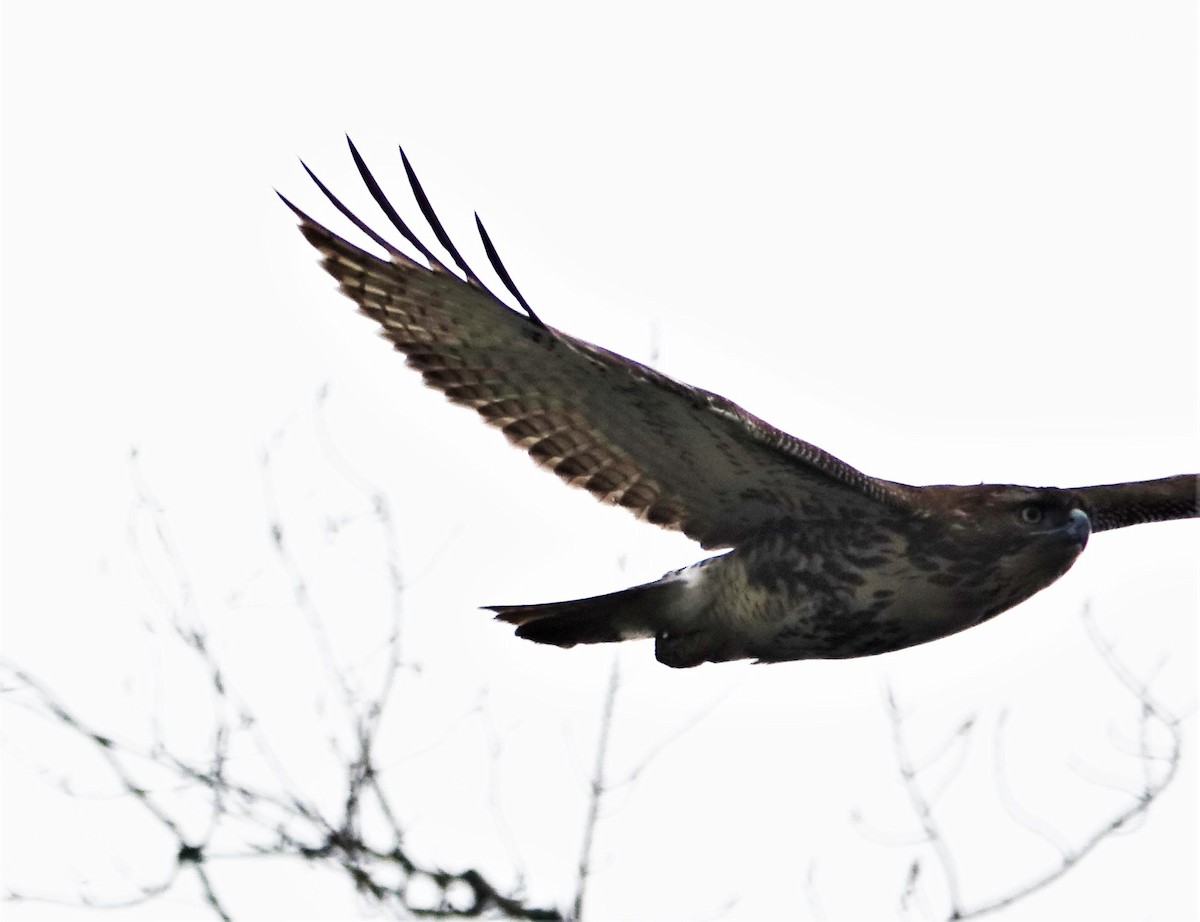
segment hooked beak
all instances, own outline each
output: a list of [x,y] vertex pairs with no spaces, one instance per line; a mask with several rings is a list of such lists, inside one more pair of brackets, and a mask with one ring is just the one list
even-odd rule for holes
[[1082,509],[1076,508],[1071,510],[1065,529],[1070,537],[1079,544],[1081,552],[1086,546],[1091,532],[1090,519]]

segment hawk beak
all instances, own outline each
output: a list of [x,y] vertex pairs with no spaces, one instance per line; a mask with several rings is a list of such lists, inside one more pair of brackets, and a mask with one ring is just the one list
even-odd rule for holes
[[1082,509],[1076,508],[1071,510],[1066,527],[1068,534],[1079,543],[1081,552],[1086,546],[1091,532],[1091,526],[1089,517]]

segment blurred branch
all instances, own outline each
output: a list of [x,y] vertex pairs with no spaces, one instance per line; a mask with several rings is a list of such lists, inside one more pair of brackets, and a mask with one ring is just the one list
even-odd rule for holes
[[[173,886],[180,871],[201,849],[188,843],[189,838],[171,813],[159,800],[158,796],[141,783],[127,760],[155,761],[154,754],[134,750],[91,727],[65,706],[47,687],[20,668],[4,660],[0,660],[0,668],[7,674],[5,694],[32,693],[32,700],[9,699],[9,703],[15,703],[55,720],[93,745],[115,776],[121,788],[167,831],[178,844],[177,859],[163,880],[140,887],[137,895],[126,899],[99,901],[85,894],[80,897],[80,904],[102,908],[120,908],[147,902],[163,894]],[[7,899],[14,901],[30,900],[58,903],[68,902],[60,899],[45,899],[14,891],[7,894]],[[209,903],[223,920],[230,918],[210,888],[206,888]],[[220,806],[214,803],[214,813],[219,812]]]
[[589,804],[578,867],[576,893],[573,905],[573,919],[578,920],[583,918],[583,909],[588,879],[591,871],[591,858],[595,832],[598,821],[601,801],[606,791],[606,757],[616,699],[620,683],[620,651],[614,651],[598,735],[595,764],[589,792]]
[[1020,825],[1034,835],[1040,838],[1057,851],[1064,861],[1072,849],[1064,837],[1047,822],[1024,809],[1017,801],[1010,787],[1004,764],[1004,755],[1005,749],[1003,736],[1007,721],[1007,710],[1003,710],[996,721],[995,742],[995,772],[998,790],[1004,810]]
[[[958,878],[953,854],[944,838],[934,817],[931,800],[924,792],[919,782],[919,773],[930,767],[928,763],[920,770],[914,767],[903,730],[903,717],[890,685],[885,694],[899,771],[914,813],[923,832],[924,840],[932,849],[943,871],[951,907],[951,918],[957,918],[960,901]],[[915,896],[921,869],[920,860],[913,860],[901,899],[901,907],[906,909]],[[965,740],[974,722],[973,718],[964,722],[940,751],[944,753],[955,739]],[[954,772],[961,769],[961,760]]]
[[[1081,838],[1075,846],[1062,851],[1060,864],[1032,882],[1016,888],[1004,896],[961,913],[957,918],[975,918],[1004,908],[1052,884],[1074,868],[1104,840],[1129,828],[1130,823],[1143,817],[1157,798],[1175,779],[1180,762],[1182,739],[1179,720],[1155,699],[1146,683],[1139,679],[1116,654],[1113,645],[1098,631],[1089,608],[1085,607],[1083,618],[1089,637],[1114,675],[1139,702],[1139,733],[1140,747],[1137,756],[1141,762],[1143,782],[1140,792],[1125,795],[1133,802],[1096,825],[1091,833]],[[1149,743],[1149,735],[1155,725],[1165,732],[1169,743],[1166,753],[1152,752]]]
[[[375,762],[374,747],[399,668],[402,584],[394,523],[387,499],[337,459],[336,467],[364,495],[367,511],[361,515],[378,526],[391,601],[382,672],[367,692],[358,688],[360,677],[339,662],[299,558],[292,551],[273,487],[271,450],[263,454],[263,477],[272,550],[289,583],[294,606],[303,613],[329,681],[342,700],[332,738],[350,739],[349,751],[336,747],[343,766],[342,787],[332,810],[323,810],[290,779],[269,746],[263,726],[238,695],[219,664],[181,556],[170,535],[165,516],[134,463],[134,516],[149,513],[158,553],[166,559],[174,584],[168,589],[158,584],[132,527],[131,541],[160,612],[172,628],[170,635],[202,669],[205,685],[214,704],[210,742],[200,757],[187,757],[163,739],[156,716],[148,744],[119,740],[82,714],[18,664],[0,661],[5,701],[57,723],[100,755],[123,796],[138,804],[168,836],[171,850],[161,879],[135,886],[129,897],[102,900],[82,892],[75,901],[14,891],[6,899],[110,908],[148,903],[166,895],[184,875],[193,874],[206,905],[223,921],[233,918],[227,898],[221,896],[219,868],[233,863],[284,858],[325,867],[343,878],[378,911],[394,916],[562,919],[557,910],[529,905],[521,896],[506,892],[474,868],[447,870],[420,859],[405,844],[403,827]],[[248,782],[247,766],[231,754],[234,739],[249,735],[255,751],[275,770],[263,783]],[[200,824],[195,821],[197,799],[205,805]],[[318,417],[325,396],[318,396]],[[327,456],[333,450],[324,435]]]
[[817,859],[811,859],[808,865],[804,883],[805,894],[812,917],[820,922],[826,918],[823,905],[816,881]]
[[[1126,803],[1084,835],[1074,837],[1074,845],[1045,822],[1020,807],[1007,784],[1003,766],[1003,730],[1008,716],[1002,712],[997,723],[997,781],[1004,808],[1017,823],[1053,846],[1060,856],[1057,864],[1029,882],[1014,885],[998,898],[971,905],[964,903],[959,882],[958,860],[941,828],[935,812],[934,799],[926,793],[920,775],[946,755],[945,746],[933,760],[915,767],[905,737],[903,716],[890,687],[887,692],[887,707],[900,776],[922,833],[922,843],[928,847],[944,881],[948,906],[946,920],[972,919],[1002,910],[1053,884],[1078,865],[1104,840],[1130,828],[1133,822],[1144,817],[1154,801],[1174,781],[1181,757],[1181,732],[1178,719],[1168,712],[1152,695],[1147,682],[1138,679],[1096,627],[1087,608],[1082,616],[1091,641],[1113,674],[1136,699],[1139,706],[1138,743],[1134,756],[1139,759],[1141,780],[1136,791],[1114,784],[1104,784],[1123,794]],[[903,912],[908,912],[919,897],[923,867],[920,857],[912,861],[899,901]],[[1169,740],[1165,751],[1155,752],[1149,741],[1156,728]],[[951,740],[965,738],[973,723],[970,719],[958,728]],[[948,784],[963,766],[960,759],[944,783]]]

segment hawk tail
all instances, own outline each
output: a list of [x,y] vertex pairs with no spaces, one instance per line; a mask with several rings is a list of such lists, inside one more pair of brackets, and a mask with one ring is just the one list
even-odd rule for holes
[[663,628],[666,615],[680,588],[677,583],[659,581],[596,597],[542,604],[485,606],[496,614],[496,619],[516,626],[516,636],[540,643],[551,644],[566,648],[579,644],[615,642],[631,639],[653,637]]

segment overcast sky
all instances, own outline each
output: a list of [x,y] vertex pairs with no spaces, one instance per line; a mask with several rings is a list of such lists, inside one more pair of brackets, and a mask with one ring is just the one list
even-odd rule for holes
[[[181,746],[203,747],[204,700],[164,636],[146,637],[174,583],[139,492],[151,491],[240,694],[274,717],[284,751],[300,753],[321,719],[311,640],[269,550],[266,503],[279,503],[333,630],[362,652],[387,634],[379,545],[362,522],[333,532],[328,522],[366,509],[360,481],[387,494],[396,517],[405,590],[405,656],[422,666],[397,689],[384,757],[415,848],[450,867],[477,866],[510,883],[519,870],[536,902],[570,904],[599,708],[615,650],[537,648],[490,621],[479,605],[581,597],[655,578],[703,553],[561,486],[474,419],[426,390],[336,291],[272,190],[359,241],[306,178],[297,156],[380,230],[386,226],[356,176],[342,136],[349,132],[403,213],[415,216],[395,146],[402,142],[450,233],[480,268],[471,213],[478,210],[523,293],[546,322],[712,390],[872,474],[913,483],[997,481],[1066,486],[1194,472],[1200,453],[1196,287],[1196,40],[1194,4],[1046,0],[975,4],[911,1],[739,5],[567,4],[5,4],[3,11],[3,648],[99,726],[136,738],[152,713]],[[1053,868],[1055,853],[998,809],[991,733],[1006,710],[1011,783],[1027,808],[1072,842],[1123,800],[1096,779],[1138,781],[1141,769],[1120,751],[1135,735],[1136,708],[1105,670],[1080,621],[1085,602],[1103,633],[1176,714],[1195,712],[1200,523],[1181,521],[1097,535],[1072,571],[1051,589],[978,629],[913,650],[855,662],[664,669],[647,642],[624,647],[611,758],[615,778],[656,757],[608,802],[596,844],[591,918],[814,918],[798,884],[810,873],[827,918],[893,916],[913,854],[916,829],[896,772],[882,696],[889,683],[911,716],[914,748],[927,752],[972,713],[979,732],[945,804],[970,905]],[[2,885],[71,898],[85,877],[107,895],[126,893],[172,854],[113,801],[102,763],[55,728],[6,708]],[[1010,918],[1176,918],[1196,915],[1197,765],[1190,717],[1181,776],[1135,832],[1105,843],[1078,872],[1008,914]],[[260,865],[214,869],[241,918],[346,915],[360,906],[337,879]],[[204,917],[186,885],[166,903],[105,918]],[[14,919],[74,918],[66,909],[6,905]],[[87,800],[68,800],[38,773],[69,773]],[[296,755],[301,783],[321,787],[320,758]]]

